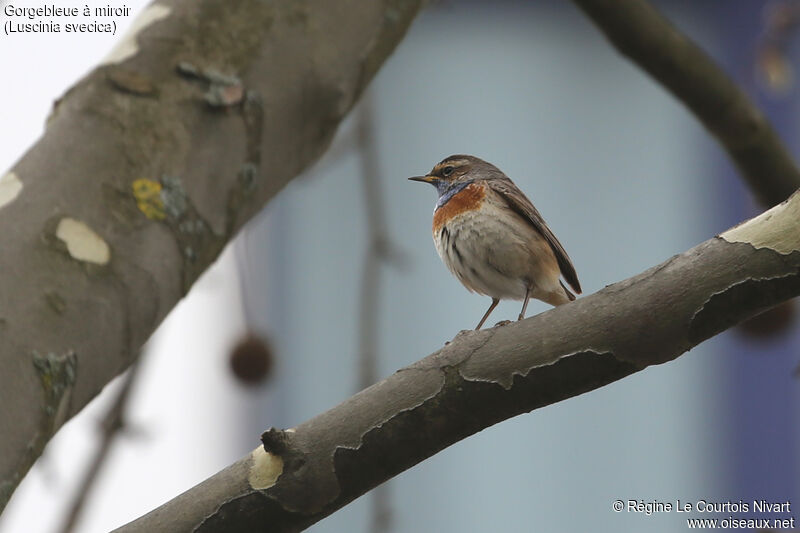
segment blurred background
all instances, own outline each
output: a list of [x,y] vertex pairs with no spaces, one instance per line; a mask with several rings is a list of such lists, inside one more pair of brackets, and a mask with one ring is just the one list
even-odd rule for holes
[[[372,354],[378,379],[439,349],[460,330],[474,327],[490,300],[467,292],[439,261],[429,232],[436,194],[431,187],[406,181],[452,153],[470,153],[498,165],[529,195],[570,254],[587,295],[654,265],[761,211],[718,146],[679,103],[610,48],[601,35],[571,3],[556,0],[487,2],[451,0],[429,6],[374,80],[364,100],[343,125],[329,153],[279,195],[244,230],[163,323],[148,344],[126,415],[127,423],[93,489],[77,532],[103,532],[132,520],[197,483],[257,447],[264,428],[294,426],[344,400],[362,387],[365,353]],[[656,531],[683,531],[685,516],[669,513],[651,516],[612,512],[613,500],[800,501],[798,346],[800,329],[792,306],[759,322],[721,334],[673,362],[648,369],[613,385],[499,424],[448,449],[390,481],[377,502],[371,493],[311,528],[314,532],[519,531]],[[792,38],[798,2],[663,0],[656,5],[724,67],[768,114],[792,152],[797,152],[800,92],[791,74],[799,54]],[[118,37],[29,34],[0,37],[0,63],[4,70],[0,119],[0,168],[9,168],[40,134],[51,103],[104,56]],[[56,532],[98,442],[99,423],[120,384],[118,379],[53,439],[0,518],[0,533]],[[370,251],[369,225],[382,227],[389,259],[376,265],[376,289],[364,295],[365,258]],[[516,318],[520,304],[510,301],[495,309],[490,322]],[[370,219],[365,203],[367,184],[372,204],[382,202],[383,220]],[[375,336],[364,338],[363,304],[377,305],[366,316],[376,324]],[[531,302],[527,316],[547,310],[547,304]],[[133,0],[125,3],[138,13],[145,3]],[[121,28],[133,19],[118,18]]]

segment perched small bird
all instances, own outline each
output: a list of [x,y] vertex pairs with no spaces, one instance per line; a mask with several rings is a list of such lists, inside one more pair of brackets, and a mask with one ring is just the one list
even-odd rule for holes
[[492,164],[470,155],[453,155],[440,162],[426,175],[408,179],[433,184],[440,194],[433,213],[433,238],[438,253],[447,267],[467,289],[492,298],[492,303],[476,327],[479,330],[501,299],[523,300],[523,305],[518,320],[523,319],[529,299],[535,298],[556,306],[572,301],[575,297],[560,280],[561,275],[578,294],[582,291],[572,262],[533,204],[505,174]]

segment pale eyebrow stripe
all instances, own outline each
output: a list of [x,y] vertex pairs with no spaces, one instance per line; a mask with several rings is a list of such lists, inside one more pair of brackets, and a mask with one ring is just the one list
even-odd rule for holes
[[447,166],[460,166],[465,165],[469,163],[469,161],[464,159],[459,159],[457,160],[449,160],[443,161],[439,163],[434,167],[434,171],[443,168]]

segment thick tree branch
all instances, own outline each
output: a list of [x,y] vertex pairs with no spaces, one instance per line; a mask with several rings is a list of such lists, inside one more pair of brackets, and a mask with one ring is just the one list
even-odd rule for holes
[[405,33],[423,0],[374,0],[285,2],[276,0],[162,0],[147,7],[131,37],[55,104],[44,135],[0,181],[0,243],[0,468],[0,510],[53,433],[131,362],[137,350],[204,269],[213,261],[231,236],[290,180],[324,153],[340,121]]
[[442,349],[365,390],[336,407],[286,432],[272,429],[262,435],[263,447],[149,514],[117,530],[122,533],[294,531],[309,526],[374,487],[450,445],[504,419],[595,389],[652,365],[672,360],[706,339],[759,312],[800,294],[800,192],[762,215],[634,277],[607,287],[599,292],[520,322],[481,331],[463,332]]
[[800,174],[792,158],[767,120],[709,56],[661,15],[645,0],[573,0],[594,22],[621,54],[625,55],[663,85],[688,107],[726,149],[759,201],[767,207],[783,201],[800,187]]

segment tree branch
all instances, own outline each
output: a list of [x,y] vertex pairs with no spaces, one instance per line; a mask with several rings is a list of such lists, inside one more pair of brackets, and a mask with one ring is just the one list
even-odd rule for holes
[[320,520],[380,483],[458,441],[507,418],[598,388],[651,365],[672,360],[706,339],[763,310],[800,294],[800,192],[779,206],[645,272],[576,301],[520,322],[486,330],[462,332],[441,350],[379,382],[332,409],[290,430],[271,429],[262,435],[263,447],[154,511],[115,531],[119,533],[296,531]]
[[709,56],[661,15],[645,0],[573,0],[603,32],[616,49],[648,73],[688,107],[725,148],[759,201],[768,208],[784,200],[800,187],[800,174],[792,158],[767,120]]
[[0,181],[0,227],[14,229],[0,233],[0,441],[0,510],[53,433],[131,362],[137,350],[196,279],[212,263],[232,235],[292,178],[313,162],[325,151],[338,125],[386,57],[392,52],[422,5],[423,0],[380,0],[282,2],[272,0],[161,0],[145,9],[129,39],[120,44],[104,63],[71,88],[55,105],[44,135]]

